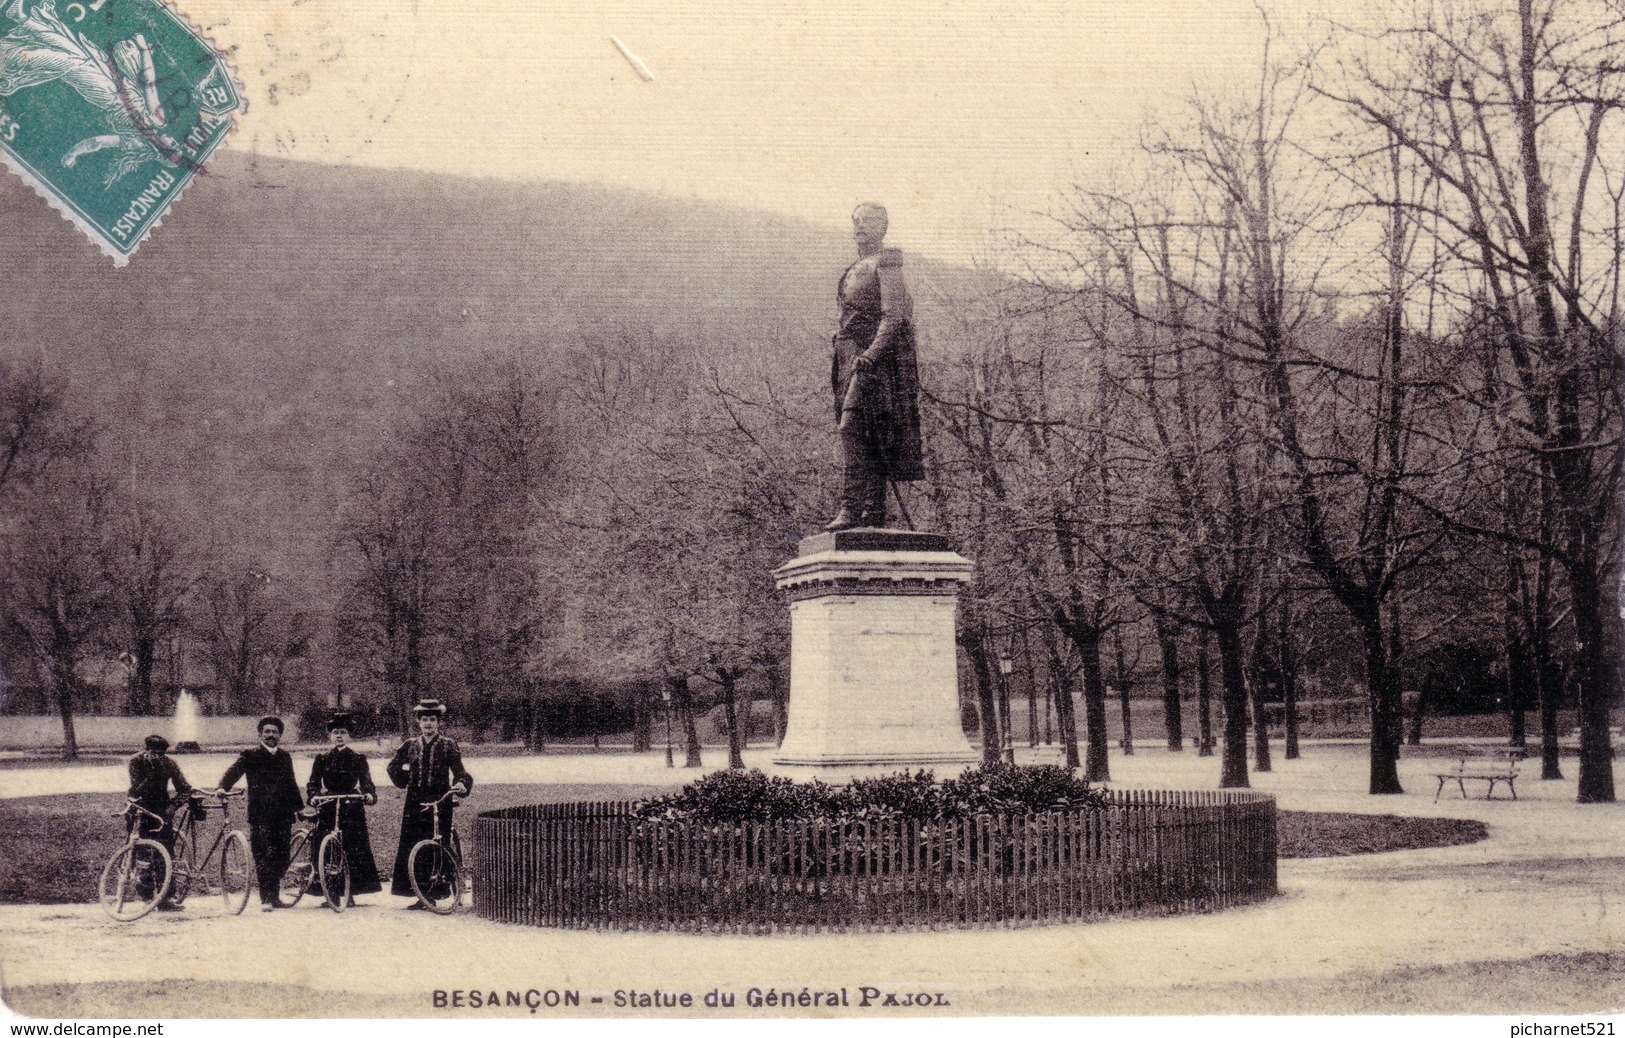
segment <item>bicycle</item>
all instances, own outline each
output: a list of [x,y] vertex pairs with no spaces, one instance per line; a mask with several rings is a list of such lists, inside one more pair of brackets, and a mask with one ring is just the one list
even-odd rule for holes
[[98,886],[99,903],[114,920],[133,921],[150,913],[170,891],[173,869],[170,852],[159,842],[140,835],[139,819],[144,815],[164,826],[169,823],[161,816],[145,809],[131,799],[124,811],[112,813],[111,817],[124,817],[127,824],[127,837],[123,846],[111,856],[101,874]]
[[[315,829],[313,824],[294,829],[290,843],[289,864],[281,879],[279,890],[280,902],[286,907],[294,907],[305,895],[316,872],[315,848],[310,845],[310,838]],[[313,818],[314,814],[303,817]]]
[[[244,795],[242,791],[209,790],[193,792],[190,803],[177,810],[175,818],[175,849],[172,856],[174,877],[170,898],[175,905],[181,904],[191,892],[194,884],[200,884],[205,893],[215,893],[215,888],[206,870],[218,859],[219,891],[229,914],[241,914],[246,907],[251,885],[251,857],[247,835],[231,827],[228,801]],[[207,851],[199,859],[197,829],[200,816],[216,807],[223,813],[221,825]],[[210,796],[216,801],[213,806],[203,803]]]
[[[311,796],[309,805],[320,810],[328,804],[333,805],[333,830],[323,837],[314,853],[315,875],[322,886],[322,900],[334,911],[344,911],[349,902],[349,860],[345,855],[345,812],[341,811],[341,805],[348,801],[366,801],[366,793],[331,793],[326,796]],[[314,828],[304,828],[295,839],[301,838],[301,848],[308,843]],[[283,873],[283,891],[288,890],[288,876]],[[309,871],[306,871],[306,884],[309,884]]]
[[447,832],[442,832],[439,805],[450,799],[454,808],[461,800],[454,791],[449,791],[436,801],[419,804],[421,810],[433,812],[435,823],[435,836],[420,841],[412,847],[408,859],[408,873],[412,888],[421,903],[428,909],[438,914],[448,914],[461,904],[471,888],[471,876],[462,859],[460,839],[454,827],[446,826]]

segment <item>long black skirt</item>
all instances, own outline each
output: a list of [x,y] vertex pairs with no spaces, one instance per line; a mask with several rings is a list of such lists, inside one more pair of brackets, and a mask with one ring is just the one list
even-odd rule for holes
[[[351,877],[351,895],[374,893],[383,890],[371,844],[363,805],[357,802],[341,803],[344,848]],[[321,841],[333,828],[327,820],[328,811],[324,811],[313,834],[311,846],[313,856]],[[319,877],[313,874],[311,892],[319,892]]]
[[[391,893],[400,896],[415,896],[408,872],[408,861],[412,848],[420,841],[433,838],[435,831],[435,817],[431,812],[423,810],[415,801],[413,796],[409,795],[404,806],[400,836],[392,878]],[[442,832],[450,833],[454,806],[448,801],[439,805],[435,813],[444,819]]]

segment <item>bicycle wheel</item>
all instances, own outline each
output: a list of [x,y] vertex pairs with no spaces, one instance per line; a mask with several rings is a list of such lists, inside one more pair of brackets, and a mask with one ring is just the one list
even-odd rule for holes
[[195,851],[189,829],[177,826],[171,858],[172,879],[167,900],[176,905],[183,904],[191,889],[193,877],[193,858]]
[[232,914],[241,914],[246,907],[253,878],[249,845],[246,837],[241,831],[231,831],[220,846],[220,868],[221,890],[226,909]]
[[433,840],[424,840],[414,846],[408,859],[408,870],[412,888],[424,906],[439,914],[449,914],[461,900],[457,864],[452,854],[441,844]]
[[154,840],[137,839],[115,852],[104,868],[99,881],[99,901],[106,912],[117,921],[133,921],[151,912],[167,893],[171,880],[171,860],[168,851]]
[[304,896],[313,878],[312,849],[309,845],[310,830],[301,828],[295,831],[290,844],[289,864],[283,875],[280,886],[280,900],[286,907],[293,907]]
[[343,912],[350,892],[351,879],[341,835],[338,831],[327,833],[319,846],[317,871],[319,875],[325,901],[336,912]]

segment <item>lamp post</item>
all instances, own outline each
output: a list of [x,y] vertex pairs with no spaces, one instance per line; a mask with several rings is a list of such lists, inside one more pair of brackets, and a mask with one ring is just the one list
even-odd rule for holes
[[674,768],[674,761],[671,722],[671,694],[670,685],[662,687],[662,699],[664,707],[666,735],[666,745],[665,760],[667,768]]
[[1002,732],[1003,754],[1007,763],[1014,764],[1014,750],[1010,718],[1010,702],[1009,677],[1013,669],[1013,662],[1011,658],[1008,645],[1002,645],[998,661],[1000,677],[1000,708],[1002,716]]

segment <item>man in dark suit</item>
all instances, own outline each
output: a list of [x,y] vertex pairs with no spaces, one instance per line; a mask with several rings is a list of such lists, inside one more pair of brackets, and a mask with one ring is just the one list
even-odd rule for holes
[[278,746],[285,729],[280,717],[264,717],[258,723],[259,745],[242,753],[220,779],[221,790],[228,790],[242,777],[247,777],[247,813],[262,910],[267,912],[280,907],[279,886],[288,864],[292,825],[297,814],[304,806],[289,754]]
[[[458,744],[440,733],[446,707],[437,700],[424,700],[414,708],[421,736],[404,741],[385,770],[393,783],[406,791],[400,835],[391,888],[393,895],[415,897],[408,872],[408,861],[412,847],[421,840],[432,838],[435,833],[436,815],[441,819],[443,830],[449,832],[452,823],[453,805],[449,800],[441,804],[435,814],[422,810],[421,805],[438,800],[451,790],[465,796],[474,782],[463,765]],[[422,903],[415,900],[408,909],[422,909]]]

